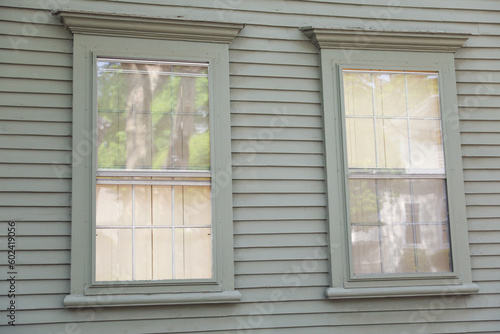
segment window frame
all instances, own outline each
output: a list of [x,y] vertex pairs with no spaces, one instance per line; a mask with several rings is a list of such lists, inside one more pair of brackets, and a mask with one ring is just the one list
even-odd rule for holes
[[[457,34],[447,34],[367,31],[350,29],[316,29],[308,27],[302,29],[320,51],[321,60],[323,109],[325,136],[324,140],[328,207],[329,240],[331,269],[330,286],[325,292],[328,299],[347,299],[387,297],[470,294],[478,291],[478,286],[472,282],[465,203],[465,195],[460,140],[454,59],[454,53],[467,39],[467,35]],[[410,274],[392,275],[370,275],[354,278],[352,272],[351,249],[348,214],[347,163],[343,102],[342,71],[345,68],[422,71],[439,72],[439,97],[447,186],[451,248],[453,271],[449,273]]]
[[[63,22],[74,35],[73,61],[73,132],[71,262],[71,283],[70,294],[65,297],[64,304],[67,308],[86,307],[101,307],[238,302],[242,295],[234,289],[234,270],[232,208],[229,90],[229,57],[228,45],[242,27],[241,25],[184,21],[90,13],[62,12],[58,14]],[[205,62],[209,64],[209,105],[211,172],[213,279],[178,279],[168,280],[95,282],[95,200],[97,155],[96,144],[97,93],[96,89],[97,57],[190,62]],[[134,21],[140,21],[144,30],[134,25]],[[144,38],[144,33],[148,33],[154,38]]]

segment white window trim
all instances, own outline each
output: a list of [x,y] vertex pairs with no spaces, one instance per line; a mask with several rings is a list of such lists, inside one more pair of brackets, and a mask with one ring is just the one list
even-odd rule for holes
[[[64,304],[67,308],[128,306],[238,302],[242,295],[234,289],[234,276],[230,130],[229,87],[229,44],[244,26],[237,24],[201,22],[86,12],[58,12],[58,16],[74,36],[73,93],[73,132],[71,282],[70,294],[64,298]],[[95,107],[96,57],[115,57],[140,59],[208,62],[210,67],[209,86],[211,145],[213,248],[214,278],[209,280],[182,280],[139,282],[97,282],[93,281],[94,259],[95,197],[95,165],[96,153],[94,147],[96,111]]]
[[[454,54],[467,39],[468,35],[460,34],[381,31],[366,31],[355,29],[327,29],[306,27],[301,29],[311,40],[320,51],[321,58],[325,140],[325,146],[331,274],[330,287],[325,291],[328,299],[343,299],[447,295],[458,295],[475,293],[480,289],[472,282],[465,203],[465,195],[459,131],[454,60]],[[348,227],[345,178],[346,163],[344,159],[343,117],[341,101],[340,72],[341,67],[380,68],[391,70],[430,70],[439,72],[440,82],[440,98],[448,190],[453,271],[448,274],[397,275],[351,279],[350,271]]]

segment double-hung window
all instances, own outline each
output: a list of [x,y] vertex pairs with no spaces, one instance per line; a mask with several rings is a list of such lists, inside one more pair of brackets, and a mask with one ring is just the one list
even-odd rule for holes
[[209,279],[213,278],[212,261],[211,194],[208,63],[163,62],[99,57],[96,61],[97,69],[97,139],[95,277],[96,281],[141,281],[179,279]]
[[229,44],[243,26],[213,22],[198,22],[83,12],[63,12],[58,15],[74,36],[72,222],[71,291],[64,301],[65,307],[106,306],[127,306],[234,302],[242,297],[234,288],[229,102]]
[[468,36],[453,34],[416,33],[304,28],[305,32],[320,50],[321,56],[327,178],[331,269],[331,285],[325,293],[332,299],[449,294],[469,294],[478,290],[471,277],[458,123],[453,53],[463,44]]
[[347,167],[347,183],[351,256],[353,277],[377,275],[430,273],[443,273],[452,271],[444,159],[439,102],[438,72],[422,72],[355,69],[343,68],[341,72],[344,108],[344,126]]

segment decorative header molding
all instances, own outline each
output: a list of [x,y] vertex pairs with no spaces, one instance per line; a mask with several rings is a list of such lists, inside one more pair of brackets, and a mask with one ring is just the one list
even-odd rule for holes
[[319,49],[352,49],[375,50],[414,51],[448,52],[453,53],[460,49],[471,34],[427,32],[385,31],[379,31],[356,29],[334,29],[304,27],[300,29],[312,42]]
[[224,23],[218,22],[178,20],[137,16],[103,13],[85,12],[61,11],[55,13],[72,34],[101,35],[123,37],[134,37],[156,39],[188,41],[220,43],[229,44],[244,26],[242,24]]

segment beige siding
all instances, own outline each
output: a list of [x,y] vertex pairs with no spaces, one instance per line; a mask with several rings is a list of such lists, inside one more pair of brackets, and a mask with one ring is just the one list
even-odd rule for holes
[[[0,327],[2,333],[138,333],[240,333],[240,329],[252,329],[252,333],[362,333],[366,332],[405,333],[500,333],[500,3],[495,0],[417,1],[399,0],[400,7],[386,7],[381,0],[249,1],[172,0],[167,7],[164,0],[76,1],[51,1],[3,0],[0,8],[0,235],[5,235],[7,221],[16,220],[18,228],[18,314],[16,327]],[[247,24],[230,47],[235,265],[235,285],[244,298],[235,305],[92,309],[73,311],[64,309],[62,302],[69,289],[70,265],[70,242],[72,43],[71,36],[50,12],[55,9],[85,10],[137,14],[173,18],[237,22]],[[329,283],[329,264],[326,253],[327,237],[323,133],[332,129],[323,127],[321,103],[319,57],[316,49],[297,28],[303,26],[328,27],[368,27],[393,30],[434,30],[472,33],[465,46],[456,54],[457,84],[473,280],[481,287],[478,295],[466,297],[432,298],[403,298],[342,302],[325,300],[324,292]],[[7,281],[0,281],[0,310],[7,308]],[[1,311],[0,326],[5,325],[5,311]],[[6,259],[6,247],[1,247],[0,258]],[[3,274],[6,269],[4,260],[0,265]]]

